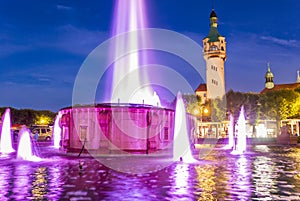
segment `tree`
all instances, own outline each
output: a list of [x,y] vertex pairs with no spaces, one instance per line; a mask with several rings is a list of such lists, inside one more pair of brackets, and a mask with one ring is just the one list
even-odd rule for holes
[[296,92],[293,90],[284,89],[284,90],[271,91],[261,95],[259,101],[261,105],[261,109],[263,118],[268,119],[276,119],[277,121],[285,119],[292,118],[295,116],[299,115],[300,99],[300,94]]
[[[22,109],[17,109],[9,107],[10,108],[11,116],[11,120],[12,124],[21,124],[29,126],[35,124],[39,121],[40,117],[43,117],[45,124],[53,124],[56,114],[57,113],[50,111],[46,110],[42,110]],[[3,115],[7,107],[2,107],[0,110],[1,115]]]

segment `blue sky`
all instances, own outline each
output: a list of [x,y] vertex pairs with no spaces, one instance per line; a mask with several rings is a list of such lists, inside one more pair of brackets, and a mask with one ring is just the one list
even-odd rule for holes
[[[31,0],[23,1],[4,1],[0,2],[0,89],[1,93],[0,106],[9,106],[20,108],[47,109],[57,111],[63,107],[70,106],[72,101],[72,89],[76,75],[82,63],[90,52],[110,36],[112,26],[113,6],[114,1],[106,0],[84,1],[63,1],[53,0],[35,1]],[[296,79],[296,71],[300,69],[300,27],[299,18],[300,3],[296,0],[286,0],[268,1],[248,0],[242,1],[234,0],[216,1],[214,7],[219,19],[219,32],[226,37],[227,45],[227,60],[225,64],[226,90],[233,89],[234,91],[259,92],[264,88],[264,77],[267,67],[267,62],[271,63],[271,69],[275,77],[275,83],[293,83]],[[146,0],[150,27],[167,29],[181,33],[201,44],[202,39],[209,33],[209,16],[212,6],[211,1],[187,0]],[[192,82],[195,88],[198,82],[191,76]],[[201,52],[198,57],[202,57]]]

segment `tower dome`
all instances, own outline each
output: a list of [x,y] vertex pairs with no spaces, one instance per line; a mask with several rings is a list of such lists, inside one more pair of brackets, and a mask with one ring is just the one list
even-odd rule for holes
[[273,80],[274,76],[270,69],[270,63],[268,63],[268,67],[267,71],[265,75],[265,87],[268,89],[272,89],[274,86],[274,82]]

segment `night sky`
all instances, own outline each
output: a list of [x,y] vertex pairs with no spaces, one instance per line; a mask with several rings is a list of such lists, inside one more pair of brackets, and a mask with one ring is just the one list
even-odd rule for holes
[[[111,36],[114,1],[106,0],[84,1],[65,1],[51,0],[35,1],[31,0],[21,1],[11,1],[1,0],[0,5],[0,107],[10,106],[17,108],[47,109],[55,111],[72,104],[72,91],[75,78],[82,63],[91,51]],[[216,0],[214,7],[219,19],[219,33],[227,38],[227,58],[225,66],[226,90],[249,92],[260,92],[264,87],[264,76],[267,69],[267,61],[271,66],[275,83],[293,83],[296,79],[296,73],[300,68],[300,3],[296,0],[282,0],[270,1],[248,0],[241,1],[235,0],[220,1]],[[209,16],[212,9],[212,1],[186,0],[146,0],[149,26],[153,28],[159,28],[172,30],[188,36],[202,46],[202,39],[209,33]],[[200,81],[190,76],[191,82],[195,89]],[[202,54],[200,51],[198,56],[202,58]]]

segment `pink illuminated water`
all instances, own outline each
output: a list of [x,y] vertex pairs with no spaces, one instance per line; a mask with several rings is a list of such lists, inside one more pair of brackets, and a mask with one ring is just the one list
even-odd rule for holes
[[53,132],[54,140],[54,146],[55,148],[59,148],[60,147],[61,135],[61,128],[59,124],[59,120],[61,117],[61,113],[59,112],[56,117],[54,124]]
[[244,106],[242,106],[241,109],[238,120],[237,125],[237,141],[235,145],[235,147],[232,153],[235,154],[243,154],[246,150],[246,145],[247,147],[246,140],[246,123],[244,111]]
[[3,153],[11,153],[16,151],[12,148],[11,125],[10,110],[8,107],[2,117],[2,124],[1,135],[0,148],[0,152]]
[[189,137],[187,129],[186,116],[186,112],[184,104],[181,93],[179,92],[178,91],[177,97],[175,115],[175,125],[174,132],[173,153],[173,160],[176,161],[182,160],[184,162],[189,163],[194,162],[196,161],[193,156],[191,150],[191,146]]
[[[149,53],[141,51],[135,51],[141,49],[147,43],[151,41],[150,36],[146,35],[144,31],[137,31],[147,28],[147,23],[146,16],[147,14],[145,6],[145,0],[117,0],[115,7],[113,27],[113,37],[123,33],[129,33],[124,37],[116,37],[116,43],[111,48],[111,52],[118,60],[114,62],[113,80],[112,87],[113,91],[111,101],[117,103],[117,102],[141,104],[145,104],[157,106],[161,106],[158,96],[154,91],[151,86],[147,85],[148,81],[148,73],[139,70],[140,67],[145,64],[149,56]],[[127,52],[126,56],[121,54]]]
[[19,141],[17,155],[17,159],[25,160],[30,161],[40,161],[41,159],[34,154],[33,151],[32,143],[30,135],[30,131],[25,127],[24,127],[20,130],[19,135],[20,136]]

